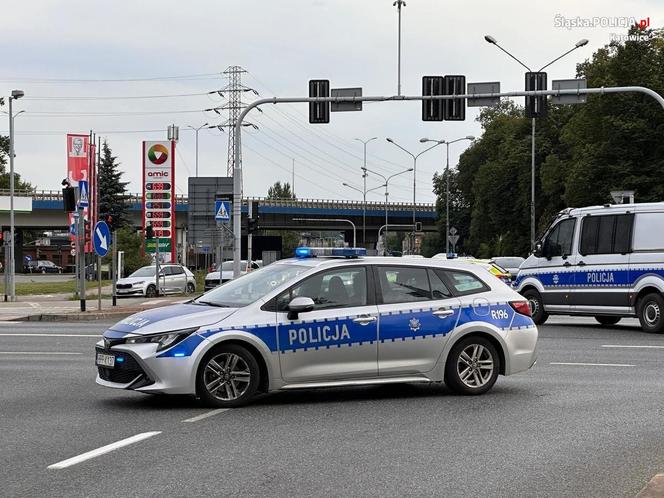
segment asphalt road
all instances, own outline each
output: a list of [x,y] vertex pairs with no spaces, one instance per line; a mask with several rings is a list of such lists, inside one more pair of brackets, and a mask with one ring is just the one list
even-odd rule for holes
[[[531,371],[507,378],[501,377],[490,394],[474,398],[455,396],[441,386],[408,385],[277,393],[263,396],[249,407],[215,413],[187,397],[160,397],[100,388],[94,383],[93,346],[106,323],[1,323],[0,330],[0,488],[2,496],[255,496],[553,496],[634,496],[651,476],[664,469],[664,337],[641,333],[634,320],[615,327],[599,327],[589,320],[556,319],[541,328],[539,362]],[[152,431],[159,434],[58,471],[47,466],[123,439]]]

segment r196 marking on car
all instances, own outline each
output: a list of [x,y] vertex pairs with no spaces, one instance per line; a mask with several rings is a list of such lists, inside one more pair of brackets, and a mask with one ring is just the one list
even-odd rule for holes
[[[317,250],[298,248],[299,258],[279,261],[225,283],[189,303],[143,311],[111,327],[96,347],[123,356],[123,365],[109,370],[101,354],[96,358],[101,372],[96,381],[103,386],[153,393],[193,394],[215,407],[235,407],[247,403],[256,392],[308,388],[408,382],[445,383],[452,391],[464,394],[481,394],[492,388],[499,375],[509,375],[529,369],[535,363],[538,334],[525,299],[477,265],[443,259],[364,257],[361,249],[347,248],[336,250],[335,257],[315,257]],[[509,334],[510,329],[518,329],[520,334]]]

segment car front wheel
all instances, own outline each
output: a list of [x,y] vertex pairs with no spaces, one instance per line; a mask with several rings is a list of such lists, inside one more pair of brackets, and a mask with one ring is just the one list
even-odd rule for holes
[[153,298],[157,296],[156,287],[153,285],[149,285],[146,290],[145,292],[145,296],[151,298]]
[[233,344],[225,345],[221,344],[206,354],[201,362],[197,372],[196,385],[197,394],[205,404],[216,407],[229,408],[241,406],[247,403],[257,390],[259,383],[260,372],[258,364],[253,355],[243,347]]
[[647,332],[656,333],[664,333],[664,299],[660,293],[651,293],[640,299],[637,305],[637,313],[642,329]]
[[494,346],[488,339],[478,336],[472,336],[461,340],[452,348],[448,357],[445,369],[445,383],[455,393],[467,395],[477,395],[485,393],[495,384],[500,370],[500,358]]

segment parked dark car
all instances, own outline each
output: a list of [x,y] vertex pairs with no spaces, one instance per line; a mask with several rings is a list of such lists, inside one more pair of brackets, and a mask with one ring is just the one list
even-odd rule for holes
[[24,266],[24,273],[63,273],[63,268],[57,265],[50,261],[46,260],[39,260],[37,261],[31,261],[27,262]]

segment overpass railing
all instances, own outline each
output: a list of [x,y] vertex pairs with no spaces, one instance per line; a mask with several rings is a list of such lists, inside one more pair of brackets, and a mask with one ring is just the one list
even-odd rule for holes
[[[242,200],[245,204],[250,201],[258,201],[261,206],[278,207],[315,208],[332,209],[363,209],[363,201],[298,198],[300,199],[270,199],[263,197],[247,197]],[[37,190],[35,191],[15,191],[15,196],[26,197],[31,197],[35,200],[54,201],[62,201],[62,190]],[[413,203],[401,202],[390,202],[387,208],[391,210],[412,210]],[[429,212],[435,209],[435,205],[431,203],[419,203],[415,205],[415,212]],[[134,193],[127,193],[126,198],[129,203],[142,203],[142,194]],[[384,203],[380,201],[366,201],[367,209],[383,209]],[[176,204],[184,205],[188,204],[188,197],[183,194],[176,194]],[[0,189],[0,195],[9,196],[9,189]]]

